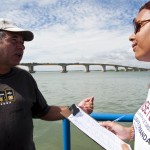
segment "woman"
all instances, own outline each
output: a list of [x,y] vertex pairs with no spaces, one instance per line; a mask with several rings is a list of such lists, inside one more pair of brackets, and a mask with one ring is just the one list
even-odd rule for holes
[[[148,96],[145,102],[137,112],[133,120],[133,125],[130,127],[125,127],[119,124],[114,122],[109,122],[111,121],[100,123],[100,124],[108,129],[114,133],[120,138],[123,140],[135,140],[135,143],[134,150],[150,150],[150,91],[149,89]],[[140,8],[140,9],[136,17],[133,21],[135,32],[131,35],[129,39],[132,43],[132,47],[135,54],[136,59],[140,60],[138,61],[143,61],[150,62],[150,1],[146,3]]]

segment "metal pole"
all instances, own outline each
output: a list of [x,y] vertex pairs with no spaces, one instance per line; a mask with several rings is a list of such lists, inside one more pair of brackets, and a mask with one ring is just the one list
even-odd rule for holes
[[63,150],[71,150],[71,146],[70,137],[70,123],[66,118],[65,120],[64,118],[62,127],[63,129]]
[[92,117],[97,120],[100,121],[109,121],[107,120],[112,121],[122,116],[125,116],[118,121],[120,122],[132,122],[133,120],[134,114],[111,114],[107,113],[109,114],[105,113],[104,114],[102,113],[92,113],[91,116]]

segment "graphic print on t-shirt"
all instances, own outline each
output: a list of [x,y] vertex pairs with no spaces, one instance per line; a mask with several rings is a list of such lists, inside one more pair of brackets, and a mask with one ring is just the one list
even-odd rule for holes
[[144,103],[137,112],[134,117],[133,124],[134,122],[135,138],[135,142],[134,149],[137,150],[149,150],[150,148],[150,90],[149,90],[147,99],[146,100]]
[[0,91],[0,105],[5,105],[10,104],[15,101],[14,94],[13,90],[11,89],[6,89],[2,91]]

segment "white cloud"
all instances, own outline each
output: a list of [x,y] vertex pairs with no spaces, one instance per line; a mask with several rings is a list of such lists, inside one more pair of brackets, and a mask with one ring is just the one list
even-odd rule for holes
[[111,63],[118,64],[137,66],[141,65],[146,66],[150,65],[147,63],[142,63],[134,59],[134,55],[130,47],[131,44],[128,40],[129,35],[133,32],[132,19],[136,14],[140,5],[147,1],[143,0],[108,0],[71,0],[41,0],[43,1],[30,0],[30,2],[23,0],[18,1],[16,0],[9,0],[4,2],[0,2],[0,11],[1,9],[0,17],[4,17],[9,18],[16,21],[20,25],[33,31],[35,35],[35,39],[31,42],[26,42],[26,48],[24,56],[22,62],[81,62]]

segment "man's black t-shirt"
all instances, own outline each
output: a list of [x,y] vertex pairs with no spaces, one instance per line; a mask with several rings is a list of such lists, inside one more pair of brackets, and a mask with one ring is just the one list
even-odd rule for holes
[[0,150],[35,150],[35,148],[33,140],[33,123],[32,118],[39,118],[48,113],[49,109],[49,107],[46,101],[39,90],[35,81],[31,75],[31,74],[24,70],[14,67],[8,74],[2,75],[0,75]]

